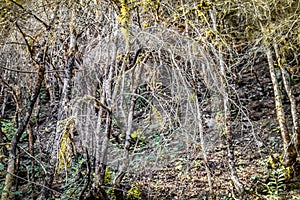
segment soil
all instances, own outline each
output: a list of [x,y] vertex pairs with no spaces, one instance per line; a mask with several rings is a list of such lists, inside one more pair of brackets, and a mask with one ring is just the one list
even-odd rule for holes
[[[234,133],[235,163],[239,178],[244,187],[245,191],[243,196],[238,197],[236,192],[233,188],[228,167],[226,146],[222,142],[222,138],[216,135],[215,131],[209,131],[210,126],[209,122],[210,118],[206,119],[206,149],[209,168],[213,183],[213,187],[211,191],[210,190],[200,145],[184,148],[182,148],[182,152],[170,161],[154,170],[145,170],[138,174],[135,172],[129,173],[128,179],[138,182],[139,187],[143,194],[142,199],[181,199],[185,200],[212,199],[300,199],[300,190],[299,177],[295,177],[291,180],[279,180],[282,174],[277,170],[283,167],[280,161],[282,153],[282,145],[281,138],[274,107],[274,98],[272,85],[267,67],[259,64],[249,67],[240,69],[238,73],[239,77],[236,81],[236,87],[242,109],[249,118],[244,115],[236,115],[244,117],[232,121],[232,126]],[[287,119],[290,119],[289,104],[288,100],[284,98],[284,104],[287,114]],[[294,85],[296,95],[300,93],[298,84]],[[271,158],[277,167],[276,169],[272,165]],[[274,176],[277,180],[276,184],[272,182]]]

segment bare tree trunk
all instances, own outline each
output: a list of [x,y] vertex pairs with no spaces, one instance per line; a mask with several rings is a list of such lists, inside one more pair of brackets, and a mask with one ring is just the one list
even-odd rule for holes
[[[124,150],[122,163],[118,176],[117,175],[114,181],[114,184],[116,188],[115,193],[118,194],[117,198],[121,199],[123,198],[122,193],[119,189],[120,187],[121,182],[124,176],[128,169],[130,161],[130,152],[129,152],[131,144],[130,142],[133,129],[133,124],[134,110],[136,103],[136,91],[140,81],[141,75],[143,71],[143,66],[136,66],[137,57],[139,56],[140,51],[137,51],[133,62],[130,70],[132,70],[130,79],[131,83],[130,91],[132,96],[131,95],[130,102],[129,111],[127,117],[125,140]],[[123,115],[124,113],[124,109],[123,111]]]
[[291,112],[293,123],[293,136],[295,149],[298,155],[299,157],[300,155],[300,133],[299,120],[297,108],[297,103],[294,95],[293,94],[290,82],[290,77],[287,71],[282,65],[280,56],[278,50],[278,45],[276,44],[275,43],[274,47],[276,55],[281,72],[282,77],[285,89],[286,92],[290,101],[291,107]]
[[[108,198],[105,192],[101,187],[104,183],[105,175],[107,164],[107,160],[109,144],[109,141],[111,137],[112,129],[112,121],[113,107],[114,103],[112,97],[114,88],[112,87],[113,83],[113,80],[115,72],[115,62],[111,62],[111,60],[115,60],[117,52],[117,48],[114,43],[113,46],[116,48],[112,48],[113,55],[112,55],[107,63],[107,67],[106,67],[103,79],[102,94],[100,102],[100,110],[99,115],[105,116],[105,120],[99,119],[98,127],[101,127],[103,121],[105,122],[105,128],[103,133],[99,132],[96,137],[98,138],[97,145],[97,160],[96,173],[97,177],[96,188],[93,189],[98,190],[102,193],[103,198],[107,199]],[[100,146],[100,136],[103,135],[103,140]],[[102,154],[99,153],[100,149]]]
[[55,91],[55,79],[53,74],[51,73],[47,73],[45,76],[45,82],[46,88],[48,91],[50,99],[50,107],[52,108],[54,107],[56,102]]
[[[59,102],[58,119],[56,132],[51,159],[51,164],[55,165],[60,142],[62,129],[63,130],[65,129],[64,125],[66,125],[60,122],[65,119],[66,119],[70,110],[71,90],[71,85],[74,72],[75,63],[76,45],[77,45],[76,36],[74,25],[72,20],[69,24],[70,34],[69,50],[66,53],[65,67],[66,71],[64,79],[64,83],[61,95],[60,104]],[[72,15],[72,19],[74,21],[73,17]]]
[[204,130],[203,125],[202,114],[199,107],[199,101],[197,95],[196,97],[197,114],[198,130],[199,128],[200,137],[201,149],[203,157],[205,168],[207,174],[207,178],[209,186],[210,193],[213,194],[213,186],[212,181],[211,174],[208,163],[204,138]]
[[[34,165],[34,139],[32,127],[30,124],[27,127],[28,141],[29,153],[31,157],[31,164],[30,168],[31,166],[30,181],[33,183],[34,183],[35,179],[34,181],[34,172],[35,174]],[[32,184],[31,185],[31,194],[33,199],[34,193],[34,188],[35,188],[34,184]]]
[[[98,111],[97,128],[96,132],[95,133],[95,144],[94,149],[89,149],[92,153],[94,150],[95,160],[95,168],[96,180],[97,178],[99,179],[94,181],[98,182],[97,185],[100,184],[100,174],[101,168],[103,168],[104,166],[101,167],[101,156],[105,150],[106,149],[104,149],[101,151],[100,152],[101,146],[101,140],[103,136],[102,133],[103,116],[105,116],[105,109],[101,106],[100,106]],[[104,104],[105,100],[105,91],[102,86],[102,90],[101,95],[99,102]],[[105,148],[106,148],[106,144],[105,144],[104,144]],[[107,149],[108,147],[107,145]],[[102,147],[103,149],[104,147]],[[108,142],[107,144],[108,145]]]
[[[226,70],[225,61],[224,63],[222,52],[218,53],[214,52],[215,56],[219,59],[220,69],[220,73],[221,87],[220,89],[221,95],[223,99],[224,119],[225,132],[226,142],[228,153],[228,163],[231,175],[231,178],[235,188],[237,190],[238,194],[242,196],[244,192],[244,188],[238,177],[237,172],[235,166],[234,150],[233,143],[233,138],[231,128],[231,105],[229,101],[229,96],[228,91],[229,93],[228,84],[226,78]],[[217,27],[216,22],[217,24],[216,15],[216,10],[214,6],[213,7],[213,8],[209,10],[210,17],[213,23],[213,30],[217,32]],[[219,51],[221,51],[220,48]]]
[[[94,189],[96,193],[99,189],[100,191],[103,199],[108,199],[108,198],[105,192],[101,187],[104,183],[105,175],[107,164],[107,158],[109,145],[109,141],[111,137],[112,127],[112,82],[114,71],[114,66],[110,65],[109,67],[108,65],[105,75],[106,80],[105,78],[103,85],[103,102],[106,102],[106,105],[103,104],[103,108],[100,109],[104,111],[102,111],[106,117],[105,120],[105,128],[104,133],[98,133],[100,134],[104,134],[104,138],[102,142],[102,146],[101,151],[102,154],[100,160],[100,166],[95,166],[100,169],[98,173],[96,173],[96,174],[99,179],[96,184],[96,188],[94,188]],[[100,145],[97,149],[98,152],[100,149]]]
[[[4,137],[6,137],[2,130],[2,123],[0,123],[0,145],[1,143],[0,148],[0,163],[2,163],[4,161],[6,148],[4,145],[2,145],[4,141]],[[0,119],[2,119],[3,114],[0,113]]]
[[228,163],[231,175],[231,178],[235,188],[237,190],[238,194],[242,196],[244,192],[244,188],[238,177],[237,172],[235,166],[235,159],[234,154],[233,139],[231,127],[231,109],[230,111],[231,106],[229,100],[228,90],[229,90],[227,85],[226,74],[225,64],[222,55],[221,51],[219,54],[220,63],[220,67],[221,75],[220,73],[221,79],[221,85],[222,83],[221,90],[221,94],[223,98],[224,114],[224,118],[225,134],[228,153]]
[[[55,173],[55,169],[57,164],[57,157],[63,133],[70,128],[72,122],[69,120],[63,124],[62,121],[68,118],[69,110],[70,112],[71,89],[72,80],[74,72],[77,40],[76,42],[76,34],[74,25],[72,21],[71,21],[69,25],[70,33],[70,37],[69,48],[66,54],[65,67],[66,71],[64,79],[64,83],[60,100],[58,112],[58,119],[56,129],[55,138],[53,144],[50,161],[50,166],[47,172],[44,183],[45,187],[44,186],[42,190],[38,199],[47,199],[47,195],[48,189],[52,183],[53,177]],[[72,11],[72,19],[73,21],[73,17],[74,11]]]
[[[5,112],[6,105],[8,98],[7,92],[5,91],[4,87],[1,87],[1,94],[0,92],[2,103],[0,113],[1,119],[4,114]],[[2,77],[0,77],[0,82],[2,79]]]
[[32,96],[31,97],[28,105],[27,106],[25,114],[21,123],[12,139],[10,148],[8,164],[6,177],[2,195],[0,199],[5,200],[10,197],[9,196],[9,192],[11,189],[13,181],[13,177],[15,170],[16,154],[17,146],[24,131],[25,130],[30,118],[36,101],[40,92],[41,87],[44,79],[45,68],[43,65],[39,65],[38,68],[36,81]]
[[296,161],[297,153],[295,148],[291,142],[291,139],[288,132],[288,127],[287,127],[285,115],[282,103],[280,91],[278,81],[276,77],[274,66],[274,62],[273,60],[271,51],[269,47],[264,47],[266,48],[265,52],[268,60],[269,69],[273,86],[274,94],[277,119],[279,123],[281,132],[281,136],[283,141],[284,153],[284,162],[285,166],[292,166]]
[[3,144],[2,146],[2,144],[4,140],[3,139],[4,133],[2,131],[2,123],[0,123],[0,145],[1,143],[0,150],[0,162],[2,163],[4,159],[4,155],[5,157],[4,152],[4,148],[5,148]]

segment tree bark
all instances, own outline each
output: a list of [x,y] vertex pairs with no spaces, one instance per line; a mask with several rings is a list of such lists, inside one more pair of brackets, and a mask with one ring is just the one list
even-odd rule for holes
[[225,133],[227,149],[228,157],[228,163],[231,175],[231,178],[235,188],[240,196],[242,196],[244,192],[244,188],[238,177],[238,175],[235,166],[235,159],[234,155],[233,138],[231,128],[231,109],[230,111],[231,106],[229,101],[229,97],[227,85],[225,65],[221,51],[219,54],[220,64],[220,70],[221,74],[220,75],[222,87],[221,85],[221,95],[223,98],[224,118]]
[[0,199],[5,200],[9,197],[9,192],[11,189],[13,181],[13,176],[15,171],[15,167],[17,146],[23,133],[25,130],[30,118],[36,101],[39,95],[43,80],[44,80],[45,66],[39,64],[38,68],[36,81],[32,96],[31,97],[28,105],[27,106],[25,114],[22,119],[23,119],[15,134],[12,139],[10,148],[8,164],[6,177],[2,195]]
[[70,112],[71,89],[72,77],[73,79],[75,64],[75,59],[77,51],[77,42],[76,37],[77,37],[75,29],[73,22],[73,15],[75,11],[72,9],[72,14],[71,21],[69,25],[70,34],[69,43],[69,47],[65,53],[66,54],[65,65],[65,70],[66,70],[65,74],[63,87],[59,104],[57,123],[54,141],[53,142],[52,151],[50,157],[50,162],[44,182],[45,187],[43,187],[38,199],[47,199],[48,193],[48,189],[51,185],[53,180],[53,176],[55,173],[57,162],[57,156],[62,138],[64,132],[72,126],[73,119],[68,120],[66,123],[62,123],[62,121],[68,118],[69,110]]
[[[139,52],[137,52],[134,59],[131,70],[132,70],[130,79],[131,83],[130,91],[132,95],[130,99],[129,111],[128,111],[126,127],[125,140],[124,150],[123,154],[123,158],[121,166],[119,170],[119,174],[117,176],[114,181],[114,184],[116,188],[114,193],[118,194],[118,198],[122,199],[122,193],[120,189],[121,182],[124,176],[128,169],[130,161],[130,148],[131,144],[130,140],[132,139],[131,136],[134,127],[133,126],[134,110],[136,103],[136,96],[135,96],[141,77],[142,72],[143,74],[143,66],[136,66],[137,57],[139,56]],[[123,108],[122,111],[123,115],[125,115],[125,112]]]
[[291,142],[291,140],[290,136],[288,132],[288,128],[286,122],[285,113],[283,107],[280,91],[278,82],[275,71],[273,58],[272,56],[271,49],[267,46],[265,52],[268,60],[269,70],[271,78],[273,85],[275,104],[277,119],[278,120],[281,132],[281,136],[283,141],[284,155],[284,165],[287,166],[292,166],[296,161],[297,153],[295,148]]
[[34,176],[35,172],[34,167],[34,139],[32,127],[29,122],[27,127],[28,141],[29,153],[31,157],[31,167],[30,176],[29,176],[31,183],[32,181],[31,188],[31,196],[32,194],[31,198],[35,197],[34,196],[34,188],[35,188],[34,184],[33,184],[35,180]]
[[205,144],[204,135],[204,129],[203,125],[202,114],[200,110],[198,97],[196,95],[196,102],[197,118],[197,122],[200,135],[201,150],[202,152],[205,168],[207,174],[207,178],[209,187],[210,193],[213,194],[213,185],[211,175],[211,173],[209,169],[208,161]]
[[293,136],[295,149],[299,157],[300,157],[300,133],[299,120],[297,108],[297,103],[292,91],[292,87],[289,80],[290,80],[291,77],[289,75],[286,69],[282,66],[281,59],[281,58],[278,51],[278,45],[276,44],[275,43],[274,47],[278,63],[278,64],[280,68],[283,81],[286,93],[287,93],[290,103],[292,119],[293,123]]

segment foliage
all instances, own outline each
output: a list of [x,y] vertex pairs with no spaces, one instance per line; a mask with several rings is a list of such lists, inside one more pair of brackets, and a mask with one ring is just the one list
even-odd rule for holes
[[265,188],[261,191],[267,194],[267,199],[281,199],[281,195],[286,191],[287,186],[287,182],[290,178],[291,176],[291,172],[290,167],[285,167],[283,164],[282,156],[280,155],[274,154],[276,155],[272,155],[267,159],[262,164],[266,170],[264,176],[259,180]]
[[126,195],[126,199],[131,200],[141,200],[141,193],[139,189],[137,182],[136,184],[131,186],[130,190],[128,190],[128,193]]
[[16,131],[16,127],[14,122],[11,120],[1,120],[1,124],[2,130],[8,138],[9,139],[11,139],[13,135],[14,135]]
[[[129,199],[141,199],[141,191],[135,179],[142,178],[151,194],[160,193],[166,188],[167,193],[157,199],[174,198],[173,194],[178,194],[176,198],[189,199],[188,191],[206,187],[210,174],[215,184],[222,180],[219,187],[229,191],[227,159],[227,143],[224,139],[232,133],[236,157],[232,156],[232,163],[239,163],[241,177],[247,185],[248,168],[257,153],[270,154],[273,150],[255,144],[265,143],[269,134],[281,131],[279,126],[272,121],[273,101],[272,85],[269,78],[266,58],[264,51],[266,47],[271,48],[271,57],[277,56],[271,46],[276,43],[279,50],[276,66],[286,69],[291,74],[290,81],[294,92],[299,95],[299,2],[288,0],[231,1],[227,0],[202,1],[141,0],[39,1],[1,1],[0,21],[3,26],[0,41],[0,83],[1,123],[4,136],[2,143],[9,143],[16,131],[16,124],[11,120],[1,117],[10,116],[16,107],[16,114],[30,114],[25,112],[36,77],[36,70],[38,63],[46,68],[45,78],[39,100],[35,105],[30,124],[33,129],[34,139],[32,145],[26,140],[19,141],[16,174],[30,182],[15,181],[11,193],[17,196],[37,196],[36,191],[12,191],[16,188],[27,188],[32,183],[45,183],[53,179],[53,188],[64,191],[60,198],[78,198],[81,190],[86,189],[85,194],[96,192],[103,186],[110,199],[117,199],[117,190],[123,191],[122,178],[125,188],[131,188],[125,196]],[[257,179],[264,187],[265,198],[279,198],[292,175],[289,167],[282,166],[282,156],[271,157],[264,164],[263,176]],[[55,166],[66,175],[51,173],[45,178],[42,165],[50,169]],[[259,129],[261,120],[266,118],[273,128]],[[74,147],[87,160],[74,161]],[[227,95],[231,106],[226,114],[222,101]],[[273,147],[278,149],[280,138],[270,139]],[[122,188],[113,188],[114,182],[118,177]],[[87,170],[89,164],[92,178],[88,181]],[[158,180],[160,184],[155,189],[151,183]],[[251,114],[261,114],[256,122]],[[162,168],[171,171],[169,178]],[[218,198],[233,199],[223,194]],[[54,192],[49,199],[60,196]],[[188,174],[190,178],[183,178],[182,174]],[[105,165],[105,175],[101,169]],[[6,166],[0,162],[0,168]],[[220,71],[222,65],[225,72]],[[177,184],[170,184],[175,180]],[[98,182],[105,184],[98,186]]]
[[74,158],[72,161],[71,165],[68,170],[67,177],[66,175],[65,180],[63,188],[64,189],[60,199],[64,199],[77,198],[80,194],[81,191],[86,183],[86,168],[87,161],[84,159],[80,157],[77,163]]
[[277,196],[278,196],[284,192],[286,187],[287,187],[285,183],[286,179],[286,172],[283,170],[285,169],[276,169],[278,170],[273,170],[272,172],[268,174],[268,179],[267,183],[263,184],[267,187],[266,188],[264,191],[264,192],[268,193],[268,196],[274,198]]
[[107,185],[112,184],[113,176],[112,175],[113,173],[110,169],[106,168],[104,180],[104,185]]
[[104,186],[106,186],[107,187],[106,192],[109,198],[113,200],[116,200],[115,189],[111,186],[113,186],[113,178],[114,178],[112,169],[108,168],[106,168],[104,180]]

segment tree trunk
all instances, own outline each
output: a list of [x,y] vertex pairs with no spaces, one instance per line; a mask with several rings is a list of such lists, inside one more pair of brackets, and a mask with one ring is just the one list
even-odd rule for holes
[[238,175],[235,166],[235,159],[234,155],[233,138],[231,128],[231,109],[230,111],[231,106],[229,101],[228,86],[227,87],[226,72],[225,65],[221,51],[219,54],[220,64],[220,70],[221,74],[220,75],[222,87],[221,85],[221,95],[223,98],[224,118],[225,133],[227,149],[228,153],[228,163],[231,175],[231,178],[235,188],[240,196],[242,196],[244,192],[244,188],[238,177]]
[[31,169],[29,179],[32,182],[31,187],[31,196],[32,194],[31,198],[35,197],[34,196],[34,191],[35,185],[33,184],[35,180],[34,176],[35,172],[34,167],[34,139],[32,127],[29,122],[29,125],[27,126],[28,142],[29,153],[31,157],[31,167],[30,165]]
[[23,133],[25,130],[30,118],[36,101],[40,92],[41,87],[44,79],[45,68],[43,65],[39,65],[38,68],[36,81],[32,96],[31,97],[28,106],[27,106],[25,114],[21,123],[12,139],[10,148],[8,164],[6,177],[2,195],[0,199],[5,200],[10,197],[9,196],[9,192],[11,189],[13,181],[13,178],[15,170],[15,163],[17,146]]
[[212,182],[211,173],[209,169],[208,161],[207,156],[205,144],[204,135],[204,129],[203,125],[202,114],[200,110],[198,97],[196,95],[196,99],[197,117],[197,122],[200,135],[201,150],[202,152],[205,168],[207,176],[207,178],[209,186],[210,193],[213,194],[213,186]]
[[286,93],[287,93],[291,106],[291,112],[293,124],[293,132],[294,146],[299,157],[300,155],[300,133],[299,120],[297,108],[297,103],[294,95],[293,94],[290,82],[290,77],[287,71],[282,65],[280,56],[278,50],[278,45],[276,44],[275,43],[274,47],[276,55],[281,72],[284,85]]
[[[66,53],[65,51],[66,56],[65,65],[66,73],[65,71],[64,83],[60,100],[59,105],[56,130],[55,137],[53,143],[52,150],[50,158],[50,163],[45,179],[44,183],[45,187],[44,186],[42,190],[38,199],[47,199],[48,194],[48,189],[52,183],[53,177],[55,173],[57,162],[57,156],[59,151],[60,145],[62,139],[63,133],[67,131],[73,123],[73,119],[67,119],[70,109],[71,91],[71,87],[72,79],[74,74],[76,51],[77,44],[75,28],[72,20],[69,25],[70,34],[70,38],[69,47]],[[62,123],[63,120],[68,120],[64,122],[66,123]],[[74,13],[72,9],[72,18]]]
[[284,155],[284,165],[287,166],[292,166],[296,161],[297,153],[295,148],[291,142],[291,140],[290,136],[288,132],[288,127],[287,127],[285,115],[282,103],[280,91],[278,82],[275,71],[274,64],[271,51],[269,47],[268,48],[267,46],[265,51],[268,61],[269,69],[271,78],[273,85],[275,104],[277,119],[278,120],[281,132],[281,136],[283,141]]
[[[119,174],[115,177],[114,184],[116,188],[114,193],[118,194],[118,198],[123,198],[122,196],[123,192],[120,189],[121,182],[124,176],[128,169],[130,161],[130,151],[131,142],[130,144],[131,136],[131,135],[133,131],[133,124],[134,114],[136,102],[136,95],[135,95],[140,82],[141,77],[141,73],[142,75],[144,69],[142,65],[140,66],[136,66],[136,62],[138,58],[140,51],[139,49],[136,54],[133,62],[131,65],[131,70],[132,70],[130,79],[131,83],[130,86],[130,91],[132,95],[130,99],[130,102],[129,109],[127,117],[123,108],[121,108],[124,116],[127,120],[126,124],[125,143],[124,147],[123,158],[121,166],[119,170]],[[124,90],[124,88],[121,89]]]
[[[227,146],[228,154],[228,163],[231,175],[231,178],[235,188],[240,196],[242,196],[244,192],[244,188],[238,177],[237,172],[235,166],[234,155],[233,138],[231,128],[231,105],[229,101],[229,96],[228,91],[229,93],[228,85],[226,77],[226,68],[222,53],[221,47],[218,54],[214,48],[214,53],[216,57],[219,61],[220,72],[219,76],[220,80],[220,96],[223,98],[224,120],[223,120],[225,132],[221,134],[225,134],[225,142]],[[210,17],[213,23],[213,30],[217,32],[217,27],[216,22],[217,24],[216,10],[214,6],[209,11]]]
[[3,162],[5,157],[5,152],[4,154],[5,150],[5,146],[1,144],[4,142],[4,133],[2,131],[2,123],[0,123],[0,145],[1,143],[0,148],[0,163],[1,163]]

